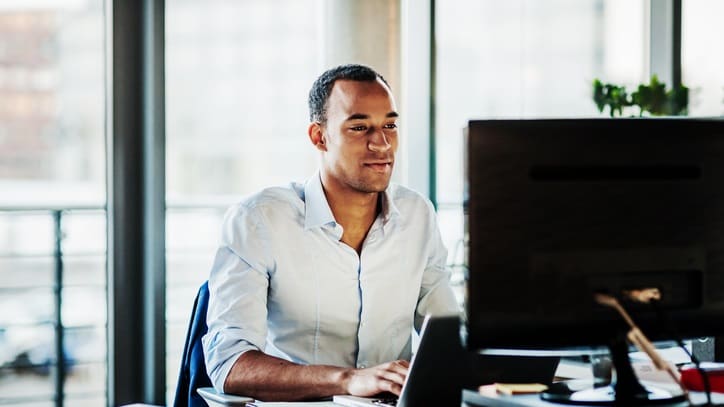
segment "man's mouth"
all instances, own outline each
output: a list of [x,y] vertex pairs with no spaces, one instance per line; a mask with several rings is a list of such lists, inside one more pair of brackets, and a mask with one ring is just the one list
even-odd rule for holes
[[375,162],[370,162],[364,163],[365,166],[370,168],[376,171],[377,172],[385,172],[390,171],[392,166],[392,162],[390,161],[373,161]]

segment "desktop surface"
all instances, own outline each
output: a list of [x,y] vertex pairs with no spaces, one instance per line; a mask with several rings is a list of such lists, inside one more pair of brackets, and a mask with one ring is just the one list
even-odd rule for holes
[[[551,403],[540,399],[539,395],[535,394],[507,396],[508,395],[482,395],[478,391],[466,389],[462,394],[462,401],[460,405],[463,407],[483,406],[488,407],[548,407],[561,406],[561,404]],[[326,407],[336,407],[341,405],[330,401],[304,402],[266,402],[254,401],[253,406],[282,407],[307,406]],[[694,405],[702,405],[706,402],[706,398],[704,394],[700,392],[692,392],[691,397]],[[712,393],[712,401],[716,404],[720,404],[724,403],[724,394],[716,393]],[[665,407],[689,407],[688,402],[671,404],[659,405]]]
[[[465,389],[463,392],[463,406],[471,407],[474,406],[497,407],[547,407],[562,406],[563,404],[549,402],[541,399],[539,394],[513,395],[492,395],[482,394],[478,391]],[[706,403],[706,395],[701,392],[691,392],[690,396],[692,404],[688,402],[681,402],[666,404],[657,404],[657,406],[664,407],[685,407],[703,405]],[[720,405],[724,403],[724,394],[718,393],[711,393],[713,405]],[[584,407],[586,405],[578,405]]]
[[[482,393],[475,390],[465,389],[463,392],[463,406],[508,407],[559,407],[566,404],[554,403],[541,399],[540,394],[522,394],[516,395],[494,394]],[[661,403],[656,405],[660,407],[679,407],[700,406],[706,404],[706,394],[702,392],[690,392],[689,397],[691,401],[683,401],[671,403]],[[711,400],[714,405],[720,405],[724,404],[724,394],[720,393],[711,393]],[[594,404],[576,404],[581,407],[592,406],[597,406]]]

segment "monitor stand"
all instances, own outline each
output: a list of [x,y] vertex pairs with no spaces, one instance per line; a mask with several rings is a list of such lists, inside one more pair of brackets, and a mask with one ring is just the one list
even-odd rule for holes
[[642,385],[639,381],[634,372],[628,355],[629,349],[624,335],[619,335],[609,346],[613,363],[616,373],[614,383],[608,386],[593,388],[591,384],[582,389],[580,381],[561,382],[553,383],[546,392],[541,393],[541,398],[549,402],[578,405],[625,406],[641,406],[676,403],[687,400],[686,394],[675,395],[667,390]]

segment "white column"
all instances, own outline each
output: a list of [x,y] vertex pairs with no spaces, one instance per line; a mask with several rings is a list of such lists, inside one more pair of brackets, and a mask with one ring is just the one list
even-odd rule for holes
[[323,44],[323,69],[346,63],[358,63],[370,66],[382,74],[392,87],[399,98],[400,70],[400,9],[399,0],[323,0],[322,5],[323,19],[321,23],[323,26],[320,39]]
[[358,63],[370,66],[383,75],[392,88],[401,116],[400,146],[397,155],[393,181],[407,185],[428,196],[429,116],[426,106],[429,94],[429,40],[420,37],[419,16],[408,20],[408,15],[426,14],[423,4],[406,5],[410,0],[320,0],[320,11],[324,17],[319,35],[323,48],[322,53],[321,70],[341,64]]

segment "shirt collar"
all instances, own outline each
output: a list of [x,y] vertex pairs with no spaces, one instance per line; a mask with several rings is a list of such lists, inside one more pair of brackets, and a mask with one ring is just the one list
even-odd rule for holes
[[390,184],[386,190],[381,194],[382,218],[384,225],[388,224],[389,221],[397,218],[400,216],[400,212],[392,198],[391,190],[395,188],[394,184]]
[[[304,188],[305,200],[305,229],[310,229],[326,225],[334,226],[336,221],[330,208],[323,189],[321,181],[321,174],[318,172],[307,181]],[[383,225],[386,225],[389,221],[400,217],[400,212],[392,198],[391,190],[395,185],[391,185],[381,194],[382,216]]]
[[306,181],[304,190],[305,196],[305,229],[310,229],[326,225],[332,225],[337,224],[335,220],[324,193],[321,182],[321,174],[318,172]]

